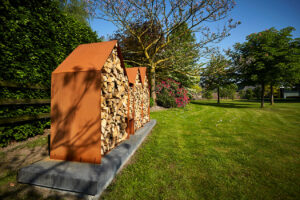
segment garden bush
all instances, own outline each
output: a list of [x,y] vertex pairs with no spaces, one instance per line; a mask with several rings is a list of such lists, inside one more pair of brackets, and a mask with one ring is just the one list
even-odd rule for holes
[[154,101],[152,97],[150,97],[150,107],[153,107],[154,105]]
[[203,93],[203,98],[210,99],[212,99],[213,98],[212,93],[213,92],[209,90],[205,90]]
[[[64,12],[59,6],[59,0],[2,0],[0,4],[0,81],[13,83],[21,86],[20,88],[0,86],[0,99],[50,99],[50,90],[21,88],[27,85],[41,85],[50,88],[51,78],[51,73],[79,44],[96,42],[100,41],[96,33],[86,24],[79,21],[72,16]],[[12,140],[18,141],[26,139],[37,134],[42,134],[45,127],[49,126],[51,120],[47,119],[42,120],[28,121],[15,124],[2,124],[0,127],[0,146],[5,146]],[[21,117],[24,115],[37,115],[43,113],[49,113],[50,109],[50,105],[0,105],[0,119],[6,118]]]
[[188,91],[183,87],[181,87],[181,84],[171,79],[167,79],[166,81],[162,81],[157,84],[156,88],[157,100],[157,105],[169,108],[174,107],[183,107],[187,104],[189,103]]
[[246,97],[245,96],[246,92],[244,90],[240,90],[238,93],[239,95],[240,100],[241,99],[245,99]]
[[21,141],[33,136],[43,134],[45,128],[50,128],[50,119],[44,119],[40,120],[37,120],[30,123],[24,122],[26,123],[21,123],[10,125],[0,127],[0,147],[3,147],[7,145],[12,141]]

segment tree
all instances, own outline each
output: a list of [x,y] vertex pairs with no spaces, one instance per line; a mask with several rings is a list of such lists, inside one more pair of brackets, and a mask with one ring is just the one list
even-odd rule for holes
[[208,90],[204,90],[203,93],[203,98],[210,99],[212,99],[213,98],[212,93],[212,91]]
[[253,90],[250,88],[248,88],[245,92],[245,98],[249,100],[253,99],[254,95],[255,95]]
[[260,86],[258,86],[253,89],[254,96],[255,96],[257,100],[261,97],[261,90]]
[[[164,50],[164,51],[156,56],[162,59],[167,58],[171,58],[158,67],[156,71],[156,79],[163,80],[170,78],[175,80],[179,82],[186,87],[190,87],[191,85],[198,84],[200,68],[201,65],[197,62],[199,59],[199,45],[196,41],[195,34],[191,31],[187,29],[187,24],[185,23],[173,32],[170,37],[172,41]],[[128,30],[118,30],[111,39],[117,39],[122,49],[122,54],[126,63],[126,67],[135,66],[136,61],[142,65],[147,65],[147,61],[142,53],[136,53],[135,53],[138,49],[142,52],[142,50],[138,43],[138,40],[129,33]],[[149,38],[151,38],[161,34],[159,29],[157,25],[154,29],[149,29],[144,36],[143,40],[148,42],[152,40]],[[148,22],[143,23],[145,24],[140,25],[136,24],[134,29],[140,28],[146,30],[148,26]],[[185,31],[185,34],[180,37],[176,36],[180,34]],[[153,51],[153,49],[148,51]]]
[[210,90],[217,89],[217,93],[218,101],[216,102],[220,103],[220,88],[224,86],[229,83],[228,76],[230,70],[229,66],[229,62],[223,55],[219,54],[217,55],[212,55],[211,59],[208,64],[203,70],[202,74],[201,75],[201,81],[202,87],[206,88],[206,90]]
[[220,87],[220,97],[225,98],[232,98],[230,99],[234,100],[236,91],[238,88],[236,84],[232,83],[230,84],[228,84],[224,86]]
[[[191,87],[192,85],[199,84],[199,78],[200,70],[202,65],[198,63],[200,54],[199,44],[196,41],[195,34],[190,30],[188,30],[188,25],[185,23],[173,32],[170,37],[172,41],[159,56],[163,59],[170,58],[170,59],[165,61],[162,65],[158,67],[156,73],[158,79],[164,79],[165,77],[169,77],[179,82],[186,87]],[[177,36],[180,35],[184,32],[185,34],[180,37]]]
[[88,25],[88,19],[90,18],[90,14],[88,11],[88,5],[87,1],[83,0],[59,0],[60,4],[60,8],[65,12],[71,16],[75,18],[79,21]]
[[299,39],[292,39],[291,32],[295,29],[292,27],[287,27],[279,31],[274,28],[257,33],[251,34],[246,38],[246,42],[242,44],[237,43],[234,47],[235,51],[231,55],[236,66],[236,70],[242,79],[242,83],[253,85],[261,84],[261,107],[264,107],[264,100],[265,86],[270,83],[271,93],[271,104],[274,104],[273,91],[273,86],[285,83],[294,83],[300,80],[299,47],[298,43]]
[[[171,60],[173,56],[167,57],[165,58],[160,56],[165,50],[174,40],[183,36],[186,32],[181,33],[172,38],[172,33],[180,27],[187,23],[188,26],[186,30],[196,31],[200,33],[201,39],[199,43],[201,49],[211,42],[220,40],[227,36],[232,28],[235,28],[237,24],[230,19],[221,31],[215,32],[211,31],[208,25],[211,22],[216,22],[225,19],[235,4],[233,0],[213,0],[209,1],[191,0],[142,0],[138,1],[126,0],[95,0],[90,8],[97,17],[112,22],[120,29],[128,31],[138,42],[139,48],[131,53],[142,54],[150,70],[151,88],[151,96],[156,101],[155,84],[156,72],[159,67],[163,66],[164,62]],[[150,37],[147,37],[147,32],[156,28],[157,26],[160,34],[155,34]],[[147,29],[139,28],[135,29],[136,23],[140,26],[146,22],[148,23]],[[137,65],[143,64],[131,59],[131,62]]]

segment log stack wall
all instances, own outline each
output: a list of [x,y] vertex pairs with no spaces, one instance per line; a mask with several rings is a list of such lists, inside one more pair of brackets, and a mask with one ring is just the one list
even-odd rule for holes
[[124,69],[121,67],[121,63],[117,53],[117,48],[115,47],[103,67],[101,71],[101,153],[102,155],[114,148],[117,144],[126,139],[128,135],[126,131],[127,124],[128,100],[128,91],[129,87],[128,83],[128,79],[125,75]]
[[145,78],[143,86],[143,92],[142,96],[143,102],[143,117],[142,124],[144,124],[150,121],[150,94],[148,80],[146,75]]

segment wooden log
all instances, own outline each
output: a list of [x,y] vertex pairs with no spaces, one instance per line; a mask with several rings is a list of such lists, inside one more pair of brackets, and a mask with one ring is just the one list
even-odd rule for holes
[[104,154],[112,149],[120,142],[127,138],[127,134],[126,130],[127,126],[126,122],[127,114],[127,108],[128,94],[126,90],[129,87],[127,78],[124,74],[124,71],[121,65],[120,59],[117,55],[116,47],[112,52],[107,61],[104,65],[101,76],[101,89],[103,96],[101,99],[101,130],[102,134],[101,141],[101,153]]

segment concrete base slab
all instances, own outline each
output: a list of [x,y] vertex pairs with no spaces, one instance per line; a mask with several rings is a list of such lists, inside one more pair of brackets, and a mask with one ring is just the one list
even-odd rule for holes
[[66,191],[86,194],[99,197],[106,187],[108,186],[115,176],[122,168],[138,148],[156,124],[156,120],[152,120],[143,127],[136,131],[135,135],[131,135],[129,140],[126,140],[102,158],[101,164],[93,164],[63,161],[47,160],[41,161],[20,169],[18,176],[18,182]]

